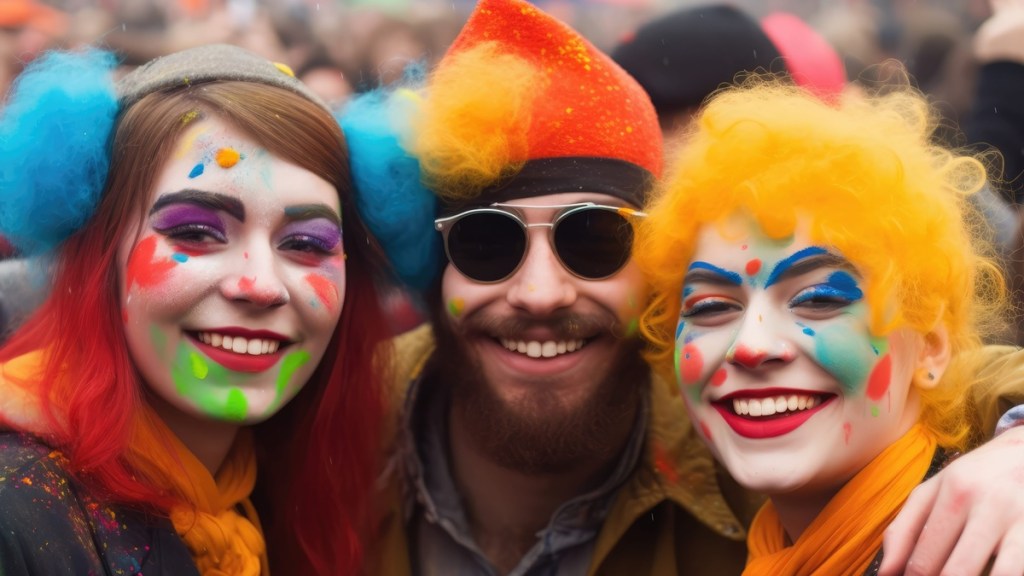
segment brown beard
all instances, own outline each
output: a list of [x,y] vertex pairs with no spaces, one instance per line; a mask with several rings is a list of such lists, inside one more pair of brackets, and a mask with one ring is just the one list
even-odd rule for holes
[[576,468],[582,464],[609,461],[621,451],[632,428],[641,397],[649,383],[649,368],[640,355],[641,343],[635,339],[621,340],[609,371],[583,402],[575,406],[565,406],[555,393],[541,386],[527,397],[512,404],[501,398],[487,380],[478,358],[470,352],[466,343],[466,334],[478,334],[483,324],[489,334],[517,334],[523,327],[543,325],[567,340],[579,334],[594,335],[594,328],[598,326],[607,334],[621,334],[614,317],[598,318],[567,314],[556,314],[543,322],[515,319],[473,322],[467,317],[463,327],[456,328],[445,314],[436,314],[434,328],[437,345],[436,355],[441,381],[451,387],[453,402],[452,409],[466,427],[471,440],[481,452],[498,465],[527,474],[555,474]]

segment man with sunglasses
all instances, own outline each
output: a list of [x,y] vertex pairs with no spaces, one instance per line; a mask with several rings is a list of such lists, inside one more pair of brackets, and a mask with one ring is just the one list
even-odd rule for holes
[[[397,339],[396,448],[383,479],[387,508],[378,523],[378,545],[371,557],[371,572],[384,575],[514,575],[740,574],[746,559],[745,530],[761,499],[743,492],[718,468],[689,423],[682,400],[663,382],[654,381],[641,356],[636,324],[647,298],[645,282],[629,259],[634,225],[662,164],[661,134],[652,105],[635,81],[577,34],[522,0],[482,0],[433,75],[423,95],[401,94],[399,108],[414,106],[416,131],[403,138],[419,162],[428,199],[411,193],[399,162],[377,172],[366,165],[380,153],[377,140],[368,158],[344,120],[361,205],[404,213],[364,214],[384,245],[399,271],[424,291],[432,323]],[[436,204],[437,215],[421,209]]]

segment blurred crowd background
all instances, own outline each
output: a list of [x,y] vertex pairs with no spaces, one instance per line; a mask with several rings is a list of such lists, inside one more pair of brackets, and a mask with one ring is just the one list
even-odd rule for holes
[[[741,69],[770,64],[779,55],[758,26],[780,12],[795,18],[830,44],[837,66],[825,66],[855,85],[876,87],[893,79],[912,82],[929,96],[948,121],[938,136],[954,147],[1004,138],[999,147],[1008,168],[994,173],[1001,205],[990,210],[1019,299],[1024,302],[1024,257],[1018,202],[1024,194],[1024,127],[1024,96],[1007,90],[1024,90],[1024,0],[629,0],[536,0],[538,6],[573,26],[600,48],[612,54],[650,92],[668,133],[679,114],[685,118],[707,94]],[[97,46],[117,51],[123,62],[121,73],[160,55],[207,43],[233,43],[285,64],[331,105],[340,108],[352,95],[400,80],[409,63],[423,62],[428,67],[441,58],[474,6],[470,0],[0,0],[0,99],[26,64],[47,50]],[[399,331],[418,321],[417,311],[396,291],[394,318]],[[982,89],[979,79],[986,64],[1002,59],[1016,62]],[[1016,4],[1017,16],[993,26],[993,9],[1004,3]],[[3,332],[3,299],[16,289],[3,284],[5,262],[0,262],[0,338]],[[0,260],[14,258],[13,249],[0,238]],[[1017,102],[1015,111],[983,100]],[[970,134],[978,120],[989,123],[986,131]],[[990,54],[979,54],[979,37],[986,36],[984,44]],[[1010,339],[1024,342],[1024,329]],[[718,9],[693,11],[715,3]],[[663,28],[650,28],[652,20]]]
[[[238,44],[287,65],[331,102],[341,105],[349,94],[395,81],[409,61],[423,60],[429,65],[441,56],[474,6],[469,0],[48,0],[0,0],[0,86],[2,94],[24,64],[48,48],[98,45],[112,48],[123,56],[126,68],[166,53],[201,44],[219,42]],[[953,112],[969,107],[972,67],[969,44],[974,33],[991,12],[988,0],[736,0],[729,3],[757,19],[779,11],[795,14],[821,33],[842,56],[850,79],[858,79],[873,66],[892,58],[902,61],[923,90],[945,102]],[[609,52],[646,22],[672,11],[710,3],[706,0],[540,0],[536,4],[576,28],[601,49]]]

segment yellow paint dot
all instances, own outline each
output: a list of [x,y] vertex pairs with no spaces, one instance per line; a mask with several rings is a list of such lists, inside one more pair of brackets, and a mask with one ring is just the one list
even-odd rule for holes
[[633,130],[632,126],[627,126],[626,128],[626,132],[628,133],[632,133],[633,131]]
[[231,148],[223,148],[218,150],[215,157],[218,164],[223,168],[231,168],[239,161],[240,155],[237,151]]
[[279,62],[273,62],[274,66],[280,71],[288,76],[295,77],[295,74],[291,67],[283,63]]
[[565,111],[567,115],[568,114],[570,114],[574,111],[573,110],[571,107],[567,107]]

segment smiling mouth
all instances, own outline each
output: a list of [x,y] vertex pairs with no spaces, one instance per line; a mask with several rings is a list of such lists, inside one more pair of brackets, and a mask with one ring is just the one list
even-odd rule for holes
[[504,338],[496,338],[502,347],[512,352],[516,352],[532,358],[549,358],[572,353],[578,351],[587,345],[590,341],[585,339],[553,340],[542,341],[532,340],[520,340]]
[[[731,399],[731,407],[734,414],[753,418],[789,415],[801,411],[810,410],[826,401],[830,395],[824,394],[789,394],[759,398],[743,398],[735,397]],[[728,407],[728,400],[724,402]]]
[[290,342],[266,338],[248,338],[236,335],[231,335],[205,331],[203,332],[191,332],[190,335],[197,340],[214,348],[236,353],[254,356],[271,355],[276,354],[282,347],[287,346]]

